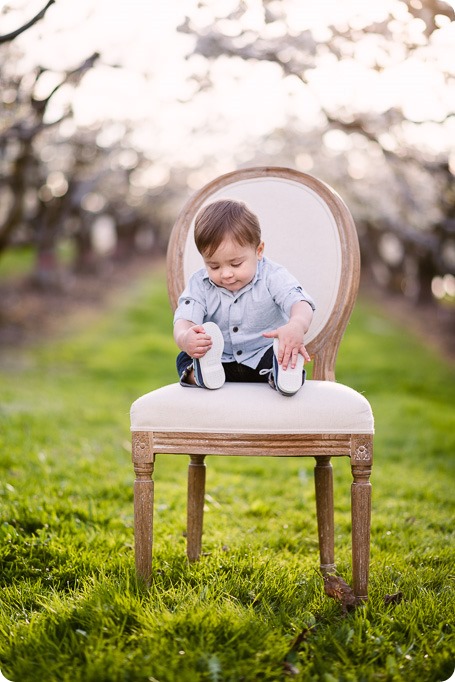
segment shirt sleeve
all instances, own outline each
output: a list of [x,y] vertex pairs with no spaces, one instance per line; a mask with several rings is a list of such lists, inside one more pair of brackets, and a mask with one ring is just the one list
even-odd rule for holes
[[301,301],[306,301],[315,311],[315,304],[312,298],[303,288],[295,277],[289,273],[284,266],[278,266],[269,274],[268,281],[268,287],[273,299],[287,317],[290,317],[292,306]]
[[202,275],[202,271],[199,271],[191,276],[184,290],[178,300],[178,304],[174,314],[174,323],[181,318],[192,322],[197,325],[202,324],[207,311],[205,292]]

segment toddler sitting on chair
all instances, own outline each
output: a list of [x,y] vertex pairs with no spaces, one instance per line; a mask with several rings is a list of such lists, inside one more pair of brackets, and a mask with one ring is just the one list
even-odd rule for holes
[[284,396],[295,395],[305,381],[304,361],[311,360],[304,344],[304,337],[311,323],[315,306],[313,301],[300,284],[284,267],[271,261],[265,256],[259,220],[244,202],[228,199],[215,201],[201,209],[196,218],[194,235],[196,246],[204,261],[205,267],[192,275],[179,299],[174,318],[174,338],[181,351],[177,358],[177,369],[182,386],[196,386],[212,389],[221,388],[225,382],[267,382]]

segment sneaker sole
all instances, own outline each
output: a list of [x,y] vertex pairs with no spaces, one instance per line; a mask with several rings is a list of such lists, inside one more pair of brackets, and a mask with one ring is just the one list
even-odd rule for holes
[[225,373],[221,361],[224,345],[224,339],[221,331],[215,323],[211,322],[207,322],[202,325],[206,333],[211,337],[212,343],[212,347],[203,357],[198,360],[203,381],[205,387],[209,389],[217,389],[222,387],[225,382]]
[[[277,375],[275,379],[277,387],[284,393],[292,395],[298,392],[302,385],[302,375],[304,367],[304,359],[302,355],[298,354],[297,360],[295,368],[291,368],[289,364],[286,370],[283,370],[276,359],[278,367]],[[279,341],[278,339],[274,339],[273,347],[276,358],[278,357]]]

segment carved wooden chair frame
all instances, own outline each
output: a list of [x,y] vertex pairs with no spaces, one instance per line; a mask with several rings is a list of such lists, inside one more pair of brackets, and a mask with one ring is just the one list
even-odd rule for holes
[[[353,590],[360,599],[367,599],[369,569],[371,494],[370,478],[373,453],[373,430],[369,433],[300,433],[290,434],[187,432],[160,430],[135,425],[132,418],[132,456],[136,478],[134,486],[135,506],[135,545],[137,574],[147,583],[151,581],[152,572],[153,514],[154,488],[153,473],[156,454],[189,454],[187,526],[187,556],[190,561],[198,560],[201,553],[206,471],[205,459],[207,455],[227,455],[291,457],[314,457],[316,461],[314,472],[321,572],[328,574],[335,572],[332,457],[349,457],[353,477],[351,491]],[[190,199],[178,217],[170,239],[167,262],[169,299],[173,310],[185,283],[183,263],[190,225],[201,206],[217,191],[235,181],[270,176],[287,179],[303,184],[318,194],[331,211],[338,229],[341,252],[341,275],[338,296],[329,319],[322,330],[307,346],[314,361],[312,380],[335,382],[335,361],[339,345],[356,299],[360,269],[358,239],[351,215],[345,204],[333,190],[316,178],[290,169],[265,167],[246,169],[222,176],[207,185]]]

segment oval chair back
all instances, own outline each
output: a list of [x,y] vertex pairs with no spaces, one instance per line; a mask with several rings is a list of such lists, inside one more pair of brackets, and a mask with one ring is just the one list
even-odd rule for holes
[[244,201],[259,218],[266,255],[272,260],[285,266],[298,280],[315,301],[316,309],[311,326],[305,338],[305,344],[314,362],[313,378],[334,380],[335,361],[338,348],[357,295],[360,267],[358,238],[350,212],[340,197],[328,186],[314,177],[291,169],[267,167],[243,169],[221,176],[198,191],[186,204],[175,223],[169,244],[167,262],[169,299],[173,309],[191,274],[204,265],[194,241],[194,223],[197,214],[202,207],[218,199],[229,198]]

